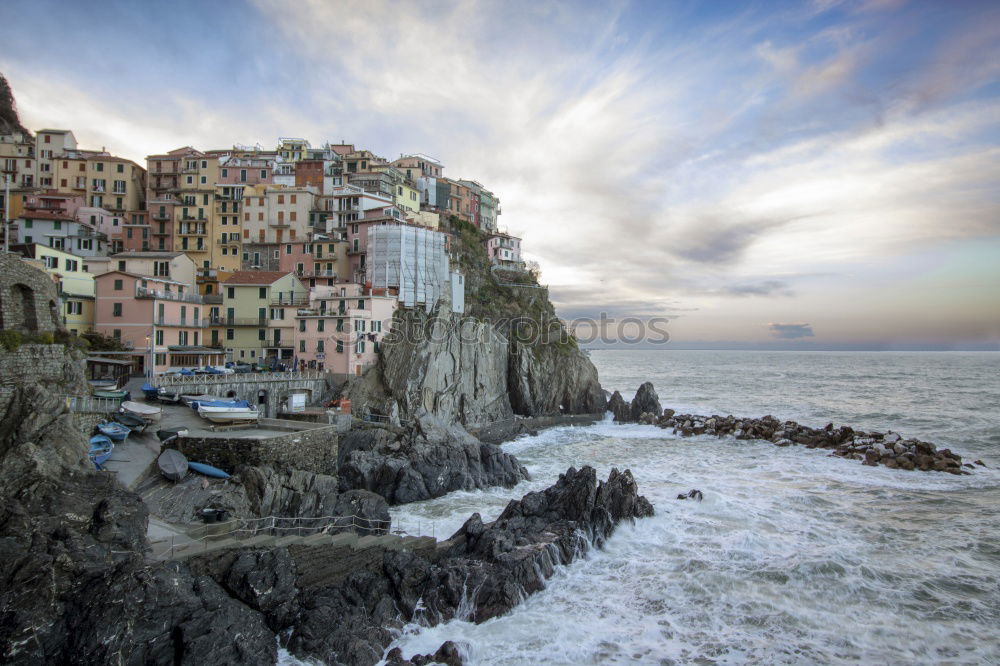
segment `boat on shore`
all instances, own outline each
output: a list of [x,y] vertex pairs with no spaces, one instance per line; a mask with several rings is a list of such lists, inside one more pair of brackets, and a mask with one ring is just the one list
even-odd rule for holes
[[230,475],[224,471],[216,467],[202,463],[187,461],[188,470],[189,469],[205,476],[208,476],[213,478],[226,479],[230,478]]
[[203,406],[208,407],[244,408],[250,407],[249,402],[245,400],[229,399],[218,399],[214,400],[195,400],[191,402],[190,406],[196,410]]
[[182,480],[187,474],[189,467],[189,463],[183,454],[175,449],[166,449],[160,455],[157,460],[157,464],[160,471],[163,476],[171,481],[178,482]]
[[121,409],[125,412],[143,419],[148,423],[158,422],[161,418],[162,408],[156,406],[143,404],[131,401],[126,401],[121,404]]
[[246,407],[199,406],[198,411],[200,416],[214,423],[257,422],[259,419],[259,413],[256,408]]
[[129,428],[131,431],[139,433],[143,432],[148,425],[146,421],[142,418],[126,412],[119,412],[114,416],[114,420]]
[[96,426],[100,434],[114,441],[123,441],[127,438],[131,431],[128,427],[120,423],[110,421],[101,423]]
[[185,394],[181,396],[181,402],[187,406],[192,406],[192,402],[207,401],[223,401],[227,398],[208,394]]
[[177,437],[189,435],[188,429],[184,427],[180,427],[178,428],[167,428],[158,430],[156,434],[161,443],[164,443]]
[[119,386],[118,380],[114,378],[103,378],[99,379],[92,379],[88,381],[93,391],[101,390],[110,391],[117,390]]
[[144,383],[142,387],[143,394],[147,400],[156,400],[158,396],[159,389],[149,383]]
[[97,470],[102,470],[105,462],[109,459],[113,452],[114,446],[113,442],[108,436],[102,435],[96,435],[90,438],[90,448],[88,453],[88,457],[95,466]]
[[157,392],[157,399],[161,402],[172,404],[180,404],[183,395],[177,390],[173,390],[162,387]]
[[93,390],[93,395],[98,398],[115,399],[121,401],[130,399],[130,393],[126,390]]

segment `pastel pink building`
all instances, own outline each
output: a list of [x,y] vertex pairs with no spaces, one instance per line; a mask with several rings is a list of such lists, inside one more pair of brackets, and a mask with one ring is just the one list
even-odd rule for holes
[[521,253],[521,239],[504,233],[495,232],[490,234],[485,242],[486,250],[491,262],[497,265],[508,266],[519,266],[522,264]]
[[95,330],[119,340],[127,347],[135,350],[132,360],[134,374],[147,374],[150,368],[150,353],[154,373],[224,364],[224,351],[207,348],[208,308],[193,286],[162,277],[151,277],[115,270],[95,277],[96,293]]
[[360,283],[365,281],[365,276],[368,229],[375,225],[406,224],[406,214],[395,206],[381,208],[375,208],[364,211],[364,215],[355,222],[348,222],[346,236],[349,267],[349,280]]
[[346,246],[343,241],[310,239],[304,240],[287,241],[282,243],[263,243],[245,242],[243,246],[244,259],[242,265],[242,270],[259,270],[291,272],[304,279],[308,279],[308,286],[331,285],[338,281],[345,281],[349,278],[346,254]]
[[394,295],[374,294],[355,283],[343,283],[330,286],[317,286],[311,290],[309,307],[298,309],[293,341],[296,362],[299,368],[316,368],[340,375],[359,375],[376,362],[384,336],[390,331],[393,314],[399,303]]

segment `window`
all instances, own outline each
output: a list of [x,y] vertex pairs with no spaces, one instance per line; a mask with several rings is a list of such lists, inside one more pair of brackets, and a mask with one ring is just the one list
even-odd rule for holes
[[232,299],[235,297],[235,288],[233,287],[227,287],[227,298]]
[[299,323],[299,329],[297,329],[301,332],[306,332],[307,329],[306,324],[306,320],[300,318]]
[[259,297],[258,295],[259,299],[266,299],[267,297],[267,288],[265,287],[259,287],[259,293],[258,291]]
[[78,269],[78,261],[66,259],[64,260],[66,271],[76,272]]
[[292,245],[288,244],[287,246],[286,244],[286,255],[288,255],[292,254]]
[[364,309],[364,303],[365,303],[363,299],[359,299],[361,300],[358,300],[358,306],[357,304],[358,309]]
[[337,340],[336,343],[336,352],[341,353],[343,353],[344,349],[344,344],[342,340]]
[[228,177],[228,169],[224,168],[222,169],[221,170],[221,177],[225,178]]
[[293,194],[291,195],[290,196],[290,203],[292,204],[296,204],[297,195]]
[[113,317],[122,317],[123,304],[119,302],[113,303]]
[[324,340],[320,339],[321,340],[317,340],[317,344],[316,351],[319,353],[323,353],[325,350],[325,345]]
[[113,329],[112,333],[112,337],[117,340],[121,340],[121,330],[119,329]]
[[361,354],[365,353],[365,340],[357,340],[355,347],[355,351],[357,354]]
[[117,166],[117,173],[124,173],[124,165],[120,163]]
[[235,332],[234,329],[227,329],[226,332],[226,339],[229,340],[233,340],[235,336]]
[[264,329],[258,329],[258,338],[261,342],[262,341],[266,340],[266,330]]
[[114,290],[117,291],[122,291],[123,289],[123,280],[119,279],[115,279],[117,280],[114,280]]
[[164,330],[156,330],[155,335],[155,345],[164,345]]
[[267,178],[267,171],[265,170],[261,170],[260,173],[260,178],[263,180]]
[[355,331],[362,332],[366,332],[366,321],[362,319],[358,319],[360,320],[356,320]]
[[126,269],[126,262],[123,260],[119,260],[118,263],[118,270],[121,271],[125,271]]
[[299,343],[299,352],[303,354],[306,350],[306,344],[305,340],[300,340]]
[[324,332],[325,328],[325,320],[321,319],[317,320],[317,331],[320,332]]
[[277,197],[277,203],[280,204],[284,204],[284,195],[279,194]]
[[104,164],[99,162],[98,162],[94,164],[95,168],[95,171],[99,172],[103,172],[104,168]]
[[66,312],[67,315],[82,315],[82,303],[75,301],[70,301],[65,305],[67,305]]

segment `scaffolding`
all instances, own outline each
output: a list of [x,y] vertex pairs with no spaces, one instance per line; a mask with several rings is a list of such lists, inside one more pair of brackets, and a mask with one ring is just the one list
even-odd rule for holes
[[371,226],[368,231],[367,256],[367,274],[374,289],[398,289],[398,298],[402,306],[409,307],[423,305],[428,312],[443,298],[451,301],[451,281],[448,258],[445,249],[445,237],[442,233],[418,227],[402,225]]

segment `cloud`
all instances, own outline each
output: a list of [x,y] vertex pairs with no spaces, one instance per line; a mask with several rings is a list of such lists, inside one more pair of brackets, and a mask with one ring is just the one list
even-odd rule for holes
[[760,296],[790,296],[792,292],[787,283],[779,280],[766,280],[761,282],[730,285],[724,288],[725,293],[739,297]]
[[810,324],[806,323],[797,324],[787,323],[769,323],[768,327],[771,334],[774,338],[786,340],[798,339],[808,337],[814,337],[814,333]]

